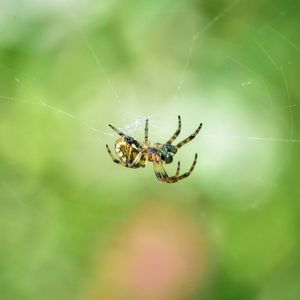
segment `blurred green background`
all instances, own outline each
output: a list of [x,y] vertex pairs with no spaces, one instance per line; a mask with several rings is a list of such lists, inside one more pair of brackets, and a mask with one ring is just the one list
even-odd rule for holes
[[[0,299],[109,299],[165,300],[169,299],[264,300],[300,300],[300,184],[300,99],[299,82],[300,56],[300,1],[183,1],[177,0],[141,1],[84,1],[0,0]],[[182,163],[182,172],[190,167],[196,151],[200,157],[192,177],[172,185],[162,184],[156,180],[151,164],[146,169],[132,170],[113,164],[106,152],[106,142],[112,149],[116,136],[106,124],[111,124],[142,140],[145,118],[150,120],[150,141],[165,142],[176,129],[178,113],[183,118],[182,138],[188,135],[203,121],[203,128],[196,140],[182,148],[176,156]],[[171,176],[177,167],[175,163],[166,168]]]

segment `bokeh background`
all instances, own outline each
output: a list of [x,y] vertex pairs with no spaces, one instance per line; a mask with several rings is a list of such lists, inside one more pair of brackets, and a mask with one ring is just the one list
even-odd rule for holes
[[[157,300],[203,299],[228,300],[238,299],[277,300],[300,300],[300,184],[300,116],[299,81],[300,59],[300,1],[240,0],[232,1],[162,0],[158,1],[132,0],[128,1],[0,0],[0,27],[0,298],[4,300],[22,299]],[[145,119],[150,119],[150,139],[154,142],[165,142],[176,129],[178,113],[183,119],[182,139],[189,134],[203,121],[203,128],[196,140],[182,148],[176,156],[184,171],[190,167],[196,151],[199,156],[197,167],[191,177],[173,185],[158,183],[150,164],[143,170],[130,170],[113,164],[105,150],[106,142],[112,147],[117,136],[106,125],[110,123],[141,140]],[[166,168],[171,176],[177,167],[175,163]]]

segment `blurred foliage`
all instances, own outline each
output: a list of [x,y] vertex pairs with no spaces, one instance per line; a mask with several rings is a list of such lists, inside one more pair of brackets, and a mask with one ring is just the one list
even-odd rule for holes
[[[300,299],[300,258],[299,254],[300,214],[299,160],[300,142],[300,95],[298,84],[300,62],[299,1],[185,1],[173,0],[151,1],[76,1],[2,0],[0,15],[0,287],[1,299],[126,299],[149,300],[153,299],[280,300]],[[199,154],[198,166],[190,178],[173,185],[159,184],[150,165],[142,170],[130,170],[113,164],[105,150],[106,142],[112,146],[116,137],[107,126],[109,122],[142,140],[145,117],[150,117],[150,139],[162,143],[175,131],[178,113],[182,116],[183,126],[182,136],[187,136],[201,121],[205,125],[196,141],[183,148],[177,156],[184,170],[190,166],[195,152]],[[124,280],[133,273],[123,265],[138,263],[130,254],[132,248],[140,255],[158,264],[157,272],[166,272],[165,290],[178,291],[176,295],[147,293],[147,289],[163,282],[149,281],[138,283]],[[187,276],[173,276],[182,266],[177,260],[183,254]],[[192,248],[196,266],[207,266],[202,269],[192,269],[188,254]],[[115,287],[117,295],[100,287],[104,284]],[[167,168],[170,175],[175,171],[175,164]],[[109,270],[117,274],[103,279]],[[145,214],[145,206],[153,215]],[[151,256],[157,250],[159,258]]]

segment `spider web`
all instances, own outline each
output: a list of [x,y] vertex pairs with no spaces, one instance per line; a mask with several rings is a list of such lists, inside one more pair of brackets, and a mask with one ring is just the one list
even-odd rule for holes
[[[248,171],[243,180],[238,180],[239,184],[251,183],[249,189],[256,187],[257,193],[268,191],[269,187],[277,183],[274,161],[279,160],[283,147],[299,147],[300,142],[298,118],[300,104],[296,99],[294,77],[298,70],[300,49],[297,43],[297,32],[291,38],[287,33],[286,24],[289,18],[296,18],[294,11],[300,6],[298,1],[291,4],[288,10],[284,10],[278,5],[267,3],[265,9],[270,10],[267,18],[258,26],[254,26],[237,17],[239,10],[246,9],[244,1],[234,0],[220,10],[218,5],[201,4],[200,14],[193,11],[196,7],[193,2],[174,7],[165,23],[161,23],[148,34],[149,28],[136,28],[135,23],[129,21],[127,36],[142,63],[136,67],[138,71],[129,69],[129,79],[125,78],[127,71],[118,72],[116,67],[105,66],[104,60],[111,57],[106,53],[102,58],[102,45],[92,43],[95,17],[105,16],[105,11],[110,9],[110,5],[106,3],[101,9],[93,2],[83,5],[69,2],[59,6],[60,13],[66,20],[64,25],[66,29],[65,36],[76,39],[82,51],[86,53],[93,65],[92,78],[93,82],[101,81],[101,86],[86,106],[83,98],[74,109],[59,94],[54,100],[45,99],[46,92],[36,92],[48,84],[43,83],[39,86],[41,78],[22,72],[16,67],[12,67],[3,62],[0,67],[6,76],[11,78],[12,90],[21,90],[26,97],[19,97],[15,94],[1,93],[0,98],[3,106],[11,102],[18,106],[18,110],[25,113],[37,107],[41,114],[43,110],[59,115],[62,123],[68,122],[62,118],[74,120],[73,129],[84,132],[92,140],[98,142],[92,146],[102,149],[101,160],[106,156],[104,145],[113,143],[116,135],[107,128],[107,123],[111,123],[131,135],[136,135],[142,138],[145,119],[150,118],[150,138],[154,141],[163,141],[176,129],[178,113],[183,117],[183,135],[187,135],[194,130],[200,121],[205,125],[197,140],[184,151],[180,159],[184,161],[183,167],[187,168],[194,151],[200,152],[201,180],[208,190],[213,188],[214,182],[211,178],[229,176],[228,184],[220,185],[220,192],[236,190],[237,183],[233,184],[244,168]],[[231,28],[232,24],[238,28],[237,38],[222,32],[222,28]],[[216,49],[211,53],[206,49],[213,49],[223,38],[226,48],[223,52]],[[14,197],[17,195],[5,180],[1,179],[3,188]],[[184,24],[178,32],[169,30],[177,22]],[[210,67],[205,68],[206,74],[198,71],[208,60]],[[143,48],[148,46],[157,53],[157,57]],[[150,13],[159,16],[159,12],[150,6]],[[17,162],[8,160],[2,164],[8,166]],[[54,2],[52,9],[56,12],[58,3]],[[87,6],[95,4],[95,13]],[[17,129],[19,125],[12,123],[12,130]],[[208,18],[201,10],[213,16]],[[261,162],[257,165],[253,165],[253,160]],[[265,43],[268,37],[273,44]],[[151,67],[147,60],[150,55]],[[276,48],[284,48],[280,53]],[[87,82],[91,78],[81,78]],[[232,174],[232,168],[236,170],[236,174]],[[137,9],[137,15],[142,12]],[[101,112],[100,119],[97,112]]]

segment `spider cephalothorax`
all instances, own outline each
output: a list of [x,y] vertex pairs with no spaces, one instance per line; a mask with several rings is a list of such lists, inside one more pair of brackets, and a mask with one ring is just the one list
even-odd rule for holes
[[164,169],[163,164],[169,164],[173,162],[173,157],[177,152],[177,150],[190,141],[198,134],[202,126],[202,122],[198,127],[194,133],[176,145],[171,145],[181,132],[181,119],[178,115],[178,128],[171,138],[164,144],[159,143],[151,144],[148,140],[148,119],[146,120],[145,129],[145,139],[143,143],[140,143],[132,137],[125,134],[109,124],[109,125],[120,137],[115,144],[115,150],[119,158],[120,159],[116,159],[107,145],[106,146],[108,153],[114,162],[129,168],[134,168],[145,167],[148,160],[153,163],[155,175],[161,181],[169,183],[174,183],[189,176],[193,171],[197,161],[197,154],[196,154],[192,165],[189,171],[179,176],[180,166],[180,162],[178,162],[176,174],[177,175],[169,177]]

